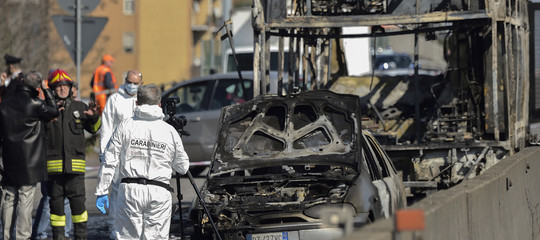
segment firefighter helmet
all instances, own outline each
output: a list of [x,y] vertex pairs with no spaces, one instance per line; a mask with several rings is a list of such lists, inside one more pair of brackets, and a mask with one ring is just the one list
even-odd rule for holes
[[57,86],[55,85],[62,83],[66,83],[71,86],[73,85],[73,82],[70,76],[64,71],[60,69],[56,69],[56,70],[50,72],[49,76],[48,77],[48,84],[49,88],[53,88]]

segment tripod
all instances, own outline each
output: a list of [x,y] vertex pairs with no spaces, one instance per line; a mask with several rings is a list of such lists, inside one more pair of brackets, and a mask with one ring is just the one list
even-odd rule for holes
[[[176,104],[180,102],[178,97],[176,97],[166,99],[166,106],[169,117],[166,122],[173,126],[177,131],[181,137],[190,135],[191,134],[183,129],[187,122],[186,118],[183,116],[175,116],[176,112]],[[205,203],[202,199],[201,194],[189,169],[186,174],[195,192],[200,203],[203,207],[218,238],[220,240],[222,239],[216,226]],[[179,211],[181,234],[181,239],[185,239],[184,226],[183,221],[182,206],[181,201],[183,200],[183,196],[181,192],[180,175],[177,171],[175,174],[176,175],[177,195],[179,203]]]

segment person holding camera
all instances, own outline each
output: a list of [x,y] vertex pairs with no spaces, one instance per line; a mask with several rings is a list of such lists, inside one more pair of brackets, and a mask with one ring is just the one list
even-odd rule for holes
[[47,164],[47,171],[49,175],[48,188],[50,198],[50,216],[53,235],[53,239],[64,239],[64,229],[66,222],[64,210],[64,198],[69,199],[75,239],[87,239],[87,223],[88,215],[85,204],[85,190],[84,177],[86,164],[85,157],[86,140],[84,131],[94,134],[99,130],[101,123],[96,104],[91,102],[89,106],[83,102],[71,98],[73,81],[65,71],[57,69],[48,75],[48,85],[54,92],[57,106],[60,113],[58,117],[46,124]]
[[[0,104],[0,135],[2,151],[2,158],[4,170],[1,182],[3,191],[2,196],[2,223],[4,240],[11,239],[10,230],[16,226],[15,239],[29,239],[31,234],[33,202],[37,183],[46,180],[45,141],[45,132],[44,123],[58,116],[58,112],[51,93],[46,88],[46,83],[38,71],[30,71],[23,76],[21,81],[10,98],[3,100]],[[41,100],[38,96],[40,87],[44,92],[45,100]]]
[[164,115],[160,106],[161,92],[155,84],[140,86],[137,93],[137,104],[133,117],[125,119],[114,131],[104,153],[104,157],[98,173],[98,183],[96,187],[96,207],[104,214],[109,206],[108,189],[118,168],[118,178],[120,182],[116,203],[115,232],[117,239],[169,239],[169,234],[172,210],[172,189],[169,184],[173,169],[180,174],[185,174],[189,167],[189,160],[177,130],[172,126],[163,121]]
[[[117,92],[111,95],[107,101],[101,117],[102,121],[102,124],[100,132],[100,162],[101,160],[106,146],[109,141],[113,131],[124,119],[132,117],[136,104],[136,96],[138,87],[143,84],[143,78],[141,73],[137,70],[129,70],[127,73],[124,84],[120,86]],[[110,238],[115,239],[114,228],[114,216],[115,206],[112,204],[109,209],[108,224],[110,232]],[[117,180],[113,179],[110,195],[110,200],[113,204],[116,198],[119,183]]]

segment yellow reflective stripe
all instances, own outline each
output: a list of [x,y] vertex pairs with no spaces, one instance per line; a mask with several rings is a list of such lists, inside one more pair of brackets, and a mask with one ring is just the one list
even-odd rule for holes
[[76,223],[87,222],[88,218],[87,210],[86,212],[85,210],[82,214],[78,215],[72,215],[72,219],[73,223]]
[[101,118],[98,118],[98,122],[97,120],[96,123],[91,125],[90,126],[92,132],[94,133],[98,131],[101,126]]
[[56,74],[53,78],[49,80],[49,82],[51,85],[57,81],[58,81],[59,77],[59,74]]
[[[63,161],[61,160],[48,160],[47,163],[47,172],[50,173],[55,173],[62,172],[63,168]],[[86,165],[86,161],[83,159],[72,159],[72,171],[77,172],[85,172]]]
[[80,165],[84,166],[86,162],[85,160],[79,159],[72,159],[72,164],[75,165]]
[[58,164],[62,164],[62,160],[48,160],[47,163],[49,165]]
[[63,161],[61,160],[48,160],[47,163],[47,172],[51,173],[54,172],[62,172],[62,167]]
[[51,226],[56,227],[61,227],[65,226],[66,219],[65,215],[59,216],[61,215],[56,215],[51,213],[50,215],[51,225]]
[[81,159],[72,159],[72,171],[77,172],[85,172],[86,162],[85,160]]

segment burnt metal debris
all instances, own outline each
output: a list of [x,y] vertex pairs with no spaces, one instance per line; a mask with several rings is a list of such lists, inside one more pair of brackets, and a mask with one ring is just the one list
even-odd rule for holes
[[[213,218],[224,239],[249,239],[253,237],[280,237],[286,233],[296,234],[292,239],[331,239],[330,234],[342,234],[341,229],[321,228],[328,210],[337,209],[347,212],[344,223],[359,226],[381,217],[386,217],[404,204],[404,185],[409,190],[410,196],[419,197],[441,188],[447,188],[480,174],[499,160],[524,148],[529,140],[527,133],[529,110],[529,27],[526,0],[488,0],[484,1],[408,0],[253,0],[252,11],[253,39],[254,100],[222,108],[219,130],[206,183],[202,190],[202,199],[210,208],[206,214],[196,203],[190,214],[197,237],[212,237],[209,218]],[[278,38],[277,96],[269,93],[272,38]],[[408,53],[404,54],[384,48],[393,41]],[[366,55],[365,61],[351,61],[351,55]],[[368,39],[363,44],[348,44],[350,39]],[[363,27],[365,31],[350,31],[350,27]],[[367,66],[367,72],[356,71]],[[316,235],[311,229],[320,229]],[[403,173],[398,174],[393,165]],[[362,54],[358,46],[367,52]]]
[[[289,0],[273,1],[253,0],[253,6],[255,94],[267,94],[265,87],[269,81],[270,38],[278,38],[279,46],[278,62],[281,63],[278,73],[280,87],[288,86],[288,93],[327,88],[336,92],[358,94],[362,101],[363,128],[371,130],[403,174],[407,186],[420,189],[421,194],[425,190],[448,187],[479,174],[502,158],[526,147],[529,106],[529,27],[526,0],[508,1],[382,0],[369,1],[351,0]],[[370,73],[362,76],[347,76],[351,68],[344,55],[347,50],[342,40],[352,38],[370,39],[372,59],[379,53],[375,49],[381,39],[408,35],[411,40],[411,68],[382,71],[372,64]],[[429,41],[438,42],[441,48],[437,51],[446,66],[439,68],[432,68],[421,62],[427,51],[421,44]],[[368,33],[348,34],[342,29],[357,26],[369,27]],[[288,51],[288,66],[284,64],[284,51]],[[357,66],[368,63],[358,62]]]
[[[198,239],[203,238],[211,239],[215,234],[209,221],[213,219],[223,239],[256,239],[289,234],[289,239],[332,239],[379,218],[389,217],[396,209],[406,206],[404,183],[389,159],[371,134],[361,129],[360,100],[355,94],[337,94],[327,90],[316,90],[285,96],[261,95],[245,103],[227,106],[222,109],[217,139],[212,162],[205,185],[201,190],[202,200],[209,210],[204,212],[201,204],[195,203],[191,216]],[[337,226],[336,220],[328,221],[332,217],[344,219],[338,223],[348,225],[344,230]]]

